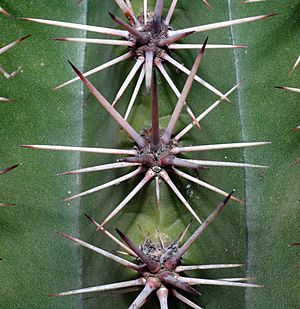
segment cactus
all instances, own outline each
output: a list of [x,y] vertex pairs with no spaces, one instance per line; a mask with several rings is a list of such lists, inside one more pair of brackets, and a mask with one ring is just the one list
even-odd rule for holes
[[[95,233],[94,225],[87,225],[83,211],[98,219],[104,218],[130,190],[125,184],[91,195],[71,205],[61,203],[61,198],[121,176],[117,170],[79,177],[75,176],[54,177],[58,172],[107,163],[107,158],[86,154],[35,152],[16,147],[25,144],[72,145],[98,147],[128,148],[133,145],[121,129],[110,120],[96,104],[93,98],[83,93],[83,86],[78,83],[55,92],[48,91],[61,81],[68,80],[73,73],[66,61],[71,60],[82,72],[120,55],[123,51],[117,47],[87,46],[48,41],[52,37],[79,37],[82,32],[32,24],[1,15],[1,33],[5,39],[2,46],[31,32],[32,38],[10,53],[1,55],[1,65],[5,68],[22,66],[24,72],[9,80],[2,78],[1,96],[17,99],[14,105],[1,105],[2,119],[2,166],[8,166],[12,162],[21,162],[23,167],[2,177],[1,201],[13,201],[19,206],[12,208],[1,208],[1,218],[5,224],[1,224],[1,276],[3,283],[1,302],[5,308],[79,308],[110,307],[127,308],[138,293],[105,295],[95,294],[87,297],[47,298],[48,293],[130,279],[131,273],[94,254],[75,249],[67,242],[56,237],[54,231],[63,231],[111,252],[119,248],[99,232]],[[231,102],[222,102],[216,111],[200,123],[202,130],[195,128],[187,138],[184,146],[260,140],[273,142],[271,146],[226,152],[222,150],[205,156],[203,160],[255,162],[271,166],[266,170],[245,170],[224,168],[195,172],[194,176],[208,182],[212,182],[228,191],[235,187],[239,197],[245,201],[245,206],[235,205],[230,206],[204,236],[185,256],[185,264],[246,263],[246,269],[219,270],[201,273],[201,278],[240,277],[257,277],[256,282],[266,285],[266,289],[250,289],[246,291],[219,287],[201,287],[202,297],[191,297],[192,301],[206,308],[295,308],[299,302],[297,298],[298,282],[294,267],[297,263],[297,250],[286,250],[286,246],[299,231],[297,216],[299,167],[291,167],[290,162],[297,157],[298,137],[289,130],[300,119],[294,111],[300,106],[294,96],[274,90],[274,86],[288,84],[289,78],[284,74],[299,52],[295,34],[299,26],[296,21],[297,3],[284,3],[278,1],[241,4],[237,2],[210,1],[211,11],[200,0],[178,1],[172,21],[174,30],[200,24],[260,15],[275,11],[281,15],[268,20],[211,32],[208,41],[234,45],[243,44],[250,46],[247,50],[207,50],[200,73],[223,93],[245,78],[237,96],[230,98]],[[147,232],[153,233],[156,228],[175,239],[191,218],[165,185],[161,185],[161,208],[157,211],[154,182],[132,201],[139,207],[127,207],[112,223],[138,244],[144,236],[136,232],[138,224]],[[103,0],[99,10],[99,1],[37,2],[30,8],[26,0],[12,4],[5,1],[0,5],[14,16],[38,18],[44,16],[50,19],[105,26],[112,22],[106,11],[117,14],[118,8],[114,1]],[[133,64],[126,62],[90,78],[93,83],[111,103]],[[177,178],[175,183],[188,201],[195,201],[196,208],[205,219],[219,199],[217,195]],[[157,73],[160,108],[160,123],[163,128],[168,124],[176,99],[168,84]],[[137,132],[151,125],[151,111],[148,97],[142,92],[128,119]],[[188,99],[188,105],[193,112],[209,106],[217,98],[195,83]],[[176,58],[190,69],[197,51],[176,50]],[[171,69],[169,73],[178,89],[182,89],[187,76]],[[184,40],[191,44],[204,42],[205,36],[198,34]],[[190,116],[182,113],[178,123],[179,130],[191,121]],[[131,85],[121,98],[124,103],[129,102],[134,89]],[[126,103],[116,105],[122,116],[126,114]],[[132,4],[135,11],[142,11],[141,2],[134,0]],[[198,224],[195,219],[190,230],[195,230]],[[180,306],[177,302],[171,301],[170,307]],[[154,300],[149,306],[153,308],[159,304]],[[270,298],[270,291],[279,296]],[[154,2],[149,1],[149,7],[154,8]],[[172,1],[165,1],[168,8]],[[132,181],[130,185],[135,186],[138,182]]]

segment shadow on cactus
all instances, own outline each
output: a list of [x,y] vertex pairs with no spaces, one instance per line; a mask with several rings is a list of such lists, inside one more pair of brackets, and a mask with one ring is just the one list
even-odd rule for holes
[[[227,268],[242,267],[242,264],[221,264],[199,265],[182,265],[181,262],[183,256],[209,225],[222,210],[231,197],[229,194],[181,247],[180,244],[185,235],[186,230],[173,242],[166,244],[161,239],[159,243],[154,243],[147,239],[138,247],[123,233],[117,229],[117,232],[122,239],[123,243],[118,240],[113,236],[110,237],[124,248],[127,254],[136,259],[134,263],[115,255],[94,246],[70,235],[62,233],[58,234],[80,245],[98,253],[120,264],[133,270],[139,274],[138,279],[75,290],[48,295],[51,296],[64,296],[128,288],[137,287],[142,287],[142,290],[134,301],[129,307],[129,309],[138,308],[142,307],[147,301],[152,294],[156,293],[160,303],[160,308],[164,309],[168,309],[168,297],[172,296],[193,308],[202,308],[180,293],[188,293],[200,296],[202,294],[192,286],[198,285],[209,285],[239,287],[263,287],[260,285],[242,282],[251,280],[253,278],[236,278],[208,279],[196,278],[181,276],[182,273],[194,270],[220,269]],[[96,226],[101,227],[95,220],[91,219]]]
[[[264,19],[275,14],[263,15],[215,23],[183,29],[174,30],[169,26],[178,1],[173,0],[165,20],[162,16],[164,1],[160,0],[156,1],[154,12],[148,12],[148,2],[144,0],[144,12],[140,16],[136,17],[130,1],[116,0],[115,1],[127,19],[129,20],[129,24],[118,17],[110,13],[110,15],[115,23],[120,26],[123,30],[86,25],[64,22],[50,20],[27,18],[20,19],[50,25],[89,31],[122,38],[122,40],[79,38],[54,38],[51,40],[56,40],[70,42],[76,42],[125,46],[129,49],[126,53],[85,73],[85,77],[89,76],[121,62],[132,58],[137,61],[126,78],[112,103],[113,107],[120,100],[130,83],[140,70],[140,74],[124,117],[126,119],[128,118],[143,81],[145,79],[146,88],[148,93],[150,93],[153,70],[154,66],[158,69],[178,98],[181,94],[165,69],[165,63],[170,63],[177,69],[189,75],[191,71],[170,56],[172,52],[179,49],[200,49],[203,44],[174,44],[178,41],[194,33],[223,28]],[[226,95],[195,74],[195,80],[218,96],[226,99]],[[206,47],[219,49],[238,48],[246,46],[234,45],[211,44]],[[54,88],[55,90],[79,80],[79,76]],[[187,110],[193,121],[197,124],[194,114],[189,107],[185,105]],[[202,2],[209,6],[207,1]]]
[[[180,147],[178,141],[194,126],[193,122],[174,137],[175,127],[185,102],[190,90],[196,73],[201,61],[205,49],[206,41],[196,59],[190,74],[186,82],[166,129],[159,129],[159,120],[157,86],[155,75],[154,76],[152,99],[152,128],[143,130],[139,135],[135,130],[115,109],[87,79],[83,75],[78,69],[71,64],[76,73],[85,85],[103,107],[114,119],[135,143],[131,149],[115,149],[61,146],[47,145],[23,145],[23,147],[28,148],[54,150],[86,152],[119,155],[128,155],[128,157],[123,158],[114,163],[91,167],[64,173],[62,174],[73,174],[100,171],[110,169],[136,166],[138,168],[131,172],[121,177],[99,186],[65,199],[67,201],[89,194],[120,183],[135,177],[140,174],[144,175],[142,179],[138,184],[112,212],[108,216],[100,225],[102,227],[117,215],[142,188],[150,181],[155,179],[156,183],[156,193],[158,204],[160,197],[160,179],[164,180],[192,215],[201,223],[201,221],[199,217],[178,189],[171,179],[169,175],[174,174],[189,180],[199,185],[224,196],[229,194],[213,186],[178,169],[183,168],[198,170],[199,169],[207,169],[207,166],[240,167],[249,167],[262,168],[266,166],[242,163],[198,160],[185,159],[178,156],[179,154],[184,153],[257,146],[270,144],[266,142],[236,143]],[[199,121],[221,103],[219,99],[198,117],[196,121]],[[242,203],[238,198],[231,196],[233,200]],[[235,86],[228,94],[236,88]]]

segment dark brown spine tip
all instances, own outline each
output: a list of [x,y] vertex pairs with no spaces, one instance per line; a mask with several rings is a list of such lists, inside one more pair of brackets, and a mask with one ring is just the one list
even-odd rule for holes
[[205,40],[201,49],[201,53],[204,53],[208,40],[208,35]]
[[274,12],[275,13],[273,13],[268,14],[264,17],[267,18],[279,15],[279,14]]
[[93,223],[94,220],[88,215],[84,213],[84,216]]
[[20,165],[18,164],[16,164],[12,166],[11,165],[10,170],[14,169]]
[[47,295],[49,296],[47,297],[57,297],[61,295],[57,293],[52,293]]
[[18,147],[24,148],[33,149],[33,147],[29,145],[18,145]]
[[20,17],[14,17],[15,20],[20,20],[25,21],[34,22],[36,21],[29,19],[31,18],[28,18],[24,17],[26,18]]
[[110,12],[108,12],[108,13],[113,20],[117,19],[116,18],[116,16]]
[[117,228],[115,228],[116,231],[122,239],[123,240],[126,242],[128,239],[128,238],[122,231]]
[[273,88],[282,89],[280,90],[285,90],[285,87],[281,86],[276,86]]
[[236,190],[232,190],[232,192],[223,200],[223,204],[227,204],[227,203],[231,198],[235,191]]
[[16,168],[17,166],[18,168],[18,164],[14,165],[13,165],[2,170],[0,170],[0,175],[4,174]]
[[31,36],[31,34],[27,35],[19,39],[19,42],[21,42],[25,40]]
[[10,206],[16,206],[16,204],[6,203],[0,203],[0,206],[5,206],[3,207]]
[[71,66],[73,70],[78,74],[76,75],[81,75],[81,73],[75,66],[75,64],[74,66],[72,62],[68,60],[69,65]]
[[[72,68],[78,76],[84,83],[87,82],[88,82],[88,81],[76,66],[75,65],[74,66],[72,62],[68,60],[68,62]],[[52,89],[55,90],[57,89]]]
[[296,246],[300,246],[300,242],[295,242],[293,243],[289,243],[288,246],[291,247]]

